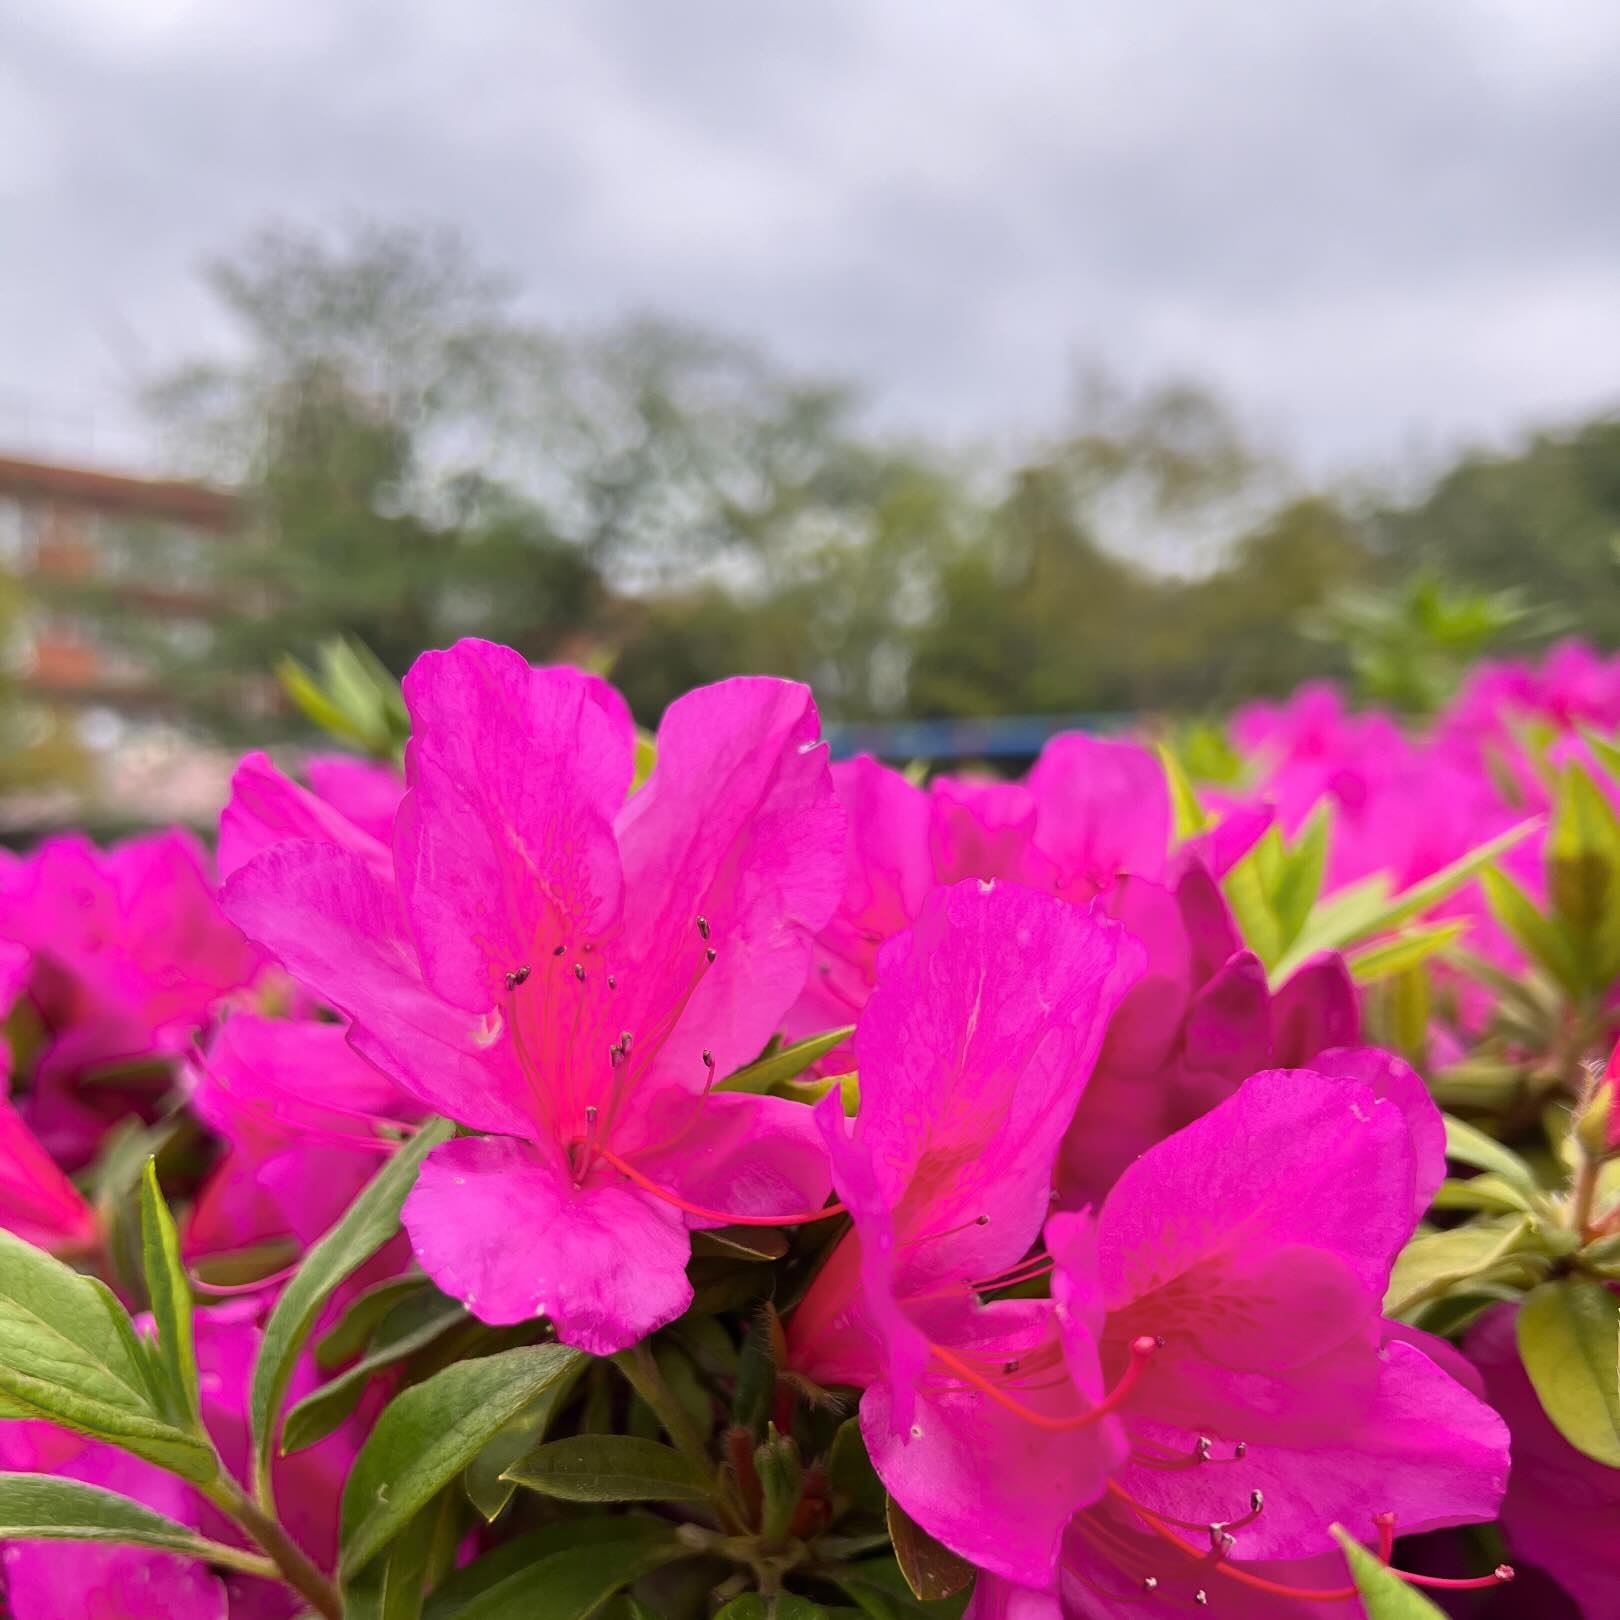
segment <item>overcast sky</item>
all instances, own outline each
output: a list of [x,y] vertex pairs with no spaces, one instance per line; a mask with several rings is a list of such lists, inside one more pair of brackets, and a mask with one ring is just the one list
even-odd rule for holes
[[1075,356],[1101,358],[1131,378],[1193,372],[1227,391],[1258,429],[1314,467],[1359,468],[1620,401],[1620,8],[1610,0],[429,0],[0,0],[0,441],[128,457],[130,380],[219,336],[196,267],[271,218],[319,224],[355,214],[455,223],[482,258],[521,280],[536,312],[566,323],[655,308],[754,336],[796,366],[860,378],[888,421],[965,434],[1032,431],[1060,410]]

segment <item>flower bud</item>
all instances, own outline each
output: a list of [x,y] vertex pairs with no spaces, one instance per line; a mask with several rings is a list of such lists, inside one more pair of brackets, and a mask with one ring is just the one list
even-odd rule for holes
[[779,1434],[774,1424],[769,1424],[766,1441],[755,1449],[754,1462],[762,1491],[761,1536],[767,1546],[778,1543],[787,1538],[803,1493],[803,1471],[798,1448],[792,1437]]
[[1620,1053],[1618,1044],[1603,1071],[1577,1109],[1573,1124],[1574,1138],[1588,1160],[1597,1161],[1620,1152],[1620,1107],[1616,1098]]

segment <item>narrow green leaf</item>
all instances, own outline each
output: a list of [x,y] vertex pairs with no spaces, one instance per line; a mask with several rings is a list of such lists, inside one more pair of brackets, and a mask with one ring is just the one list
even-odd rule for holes
[[1581,735],[1606,774],[1620,785],[1620,745],[1603,738],[1588,727],[1581,727]]
[[0,1541],[31,1540],[99,1541],[143,1546],[213,1561],[227,1551],[183,1525],[153,1511],[138,1502],[94,1485],[48,1475],[28,1473],[0,1473]]
[[158,1403],[163,1389],[147,1348],[137,1339],[127,1313],[105,1285],[79,1274],[13,1234],[0,1230],[0,1392],[7,1415],[47,1418],[108,1441],[200,1484],[216,1477],[217,1463],[211,1444],[167,1421]]
[[1280,983],[1309,956],[1322,949],[1343,950],[1360,941],[1389,932],[1402,923],[1432,908],[1456,892],[1542,824],[1543,818],[1538,815],[1521,822],[1454,861],[1440,871],[1375,905],[1371,899],[1381,883],[1387,891],[1388,880],[1380,875],[1338,893],[1317,910],[1273,973],[1273,982]]
[[267,1323],[252,1377],[250,1415],[256,1476],[262,1488],[268,1481],[277,1416],[296,1362],[319,1313],[338,1285],[383,1246],[398,1228],[400,1212],[422,1161],[434,1147],[449,1139],[455,1128],[449,1121],[427,1121],[380,1170],[336,1224],[310,1250],[301,1267],[285,1287]]
[[1361,1598],[1367,1620],[1445,1620],[1444,1614],[1417,1589],[1393,1573],[1370,1551],[1354,1539],[1340,1526],[1334,1525],[1331,1530],[1344,1551],[1353,1581]]
[[716,1613],[713,1620],[827,1620],[827,1610],[817,1603],[794,1594],[782,1593],[769,1600],[757,1593],[746,1593],[730,1601]]
[[423,1620],[584,1620],[623,1587],[663,1566],[694,1555],[675,1537],[674,1527],[660,1520],[621,1518],[569,1521],[512,1541],[454,1575],[430,1600]]
[[1569,1277],[1540,1284],[1526,1297],[1517,1317],[1517,1340],[1521,1359],[1549,1418],[1575,1449],[1609,1467],[1620,1468],[1620,1298],[1601,1282]]
[[1362,983],[1370,983],[1420,965],[1458,939],[1469,927],[1468,919],[1457,919],[1435,924],[1412,927],[1390,938],[1360,948],[1347,958],[1354,979]]
[[371,1379],[432,1343],[468,1315],[463,1304],[433,1291],[409,1294],[378,1330],[372,1351],[353,1366],[335,1376],[287,1411],[279,1447],[282,1456],[300,1451],[333,1433],[353,1412]]
[[1476,1127],[1450,1114],[1444,1114],[1446,1158],[1478,1170],[1493,1172],[1525,1193],[1534,1193],[1540,1189],[1530,1166],[1514,1152]]
[[507,1422],[490,1438],[465,1470],[463,1486],[470,1501],[488,1523],[495,1521],[516,1491],[516,1483],[504,1477],[507,1469],[544,1441],[549,1424],[568,1401],[587,1363],[583,1358],[571,1366],[522,1411]]
[[577,1362],[580,1353],[554,1344],[518,1348],[480,1359],[457,1362],[398,1396],[383,1411],[354,1464],[343,1493],[341,1518],[342,1570],[350,1577],[382,1549],[443,1485],[460,1473],[498,1429]]
[[1421,1233],[1407,1244],[1394,1263],[1384,1306],[1386,1314],[1397,1315],[1426,1300],[1441,1297],[1451,1289],[1470,1283],[1517,1249],[1529,1229],[1529,1221],[1521,1217],[1477,1221],[1445,1231]]
[[1274,865],[1280,860],[1281,836],[1274,825],[1266,833],[1251,852],[1233,866],[1224,880],[1224,891],[1245,942],[1269,968],[1277,964],[1284,951],[1282,929],[1273,906],[1265,874],[1268,864]]
[[193,1309],[190,1287],[182,1260],[176,1227],[158,1184],[155,1157],[148,1157],[141,1179],[140,1214],[144,1274],[149,1302],[157,1331],[158,1362],[164,1374],[170,1401],[168,1415],[176,1421],[202,1431],[193,1327]]
[[714,1090],[763,1094],[769,1093],[775,1087],[796,1077],[820,1058],[847,1040],[854,1033],[854,1026],[845,1026],[786,1046],[733,1073],[715,1086]]
[[1325,804],[1310,815],[1291,848],[1286,850],[1277,884],[1271,896],[1272,911],[1277,920],[1279,948],[1284,953],[1298,937],[1318,897],[1326,866],[1331,823]]
[[713,1495],[714,1481],[710,1475],[673,1447],[626,1435],[583,1435],[541,1445],[505,1471],[504,1477],[518,1485],[560,1499],[583,1502],[668,1501],[706,1501]]
[[455,1492],[445,1489],[417,1514],[405,1531],[344,1590],[344,1620],[420,1620],[427,1592],[442,1572],[453,1566],[461,1522]]
[[1532,1207],[1523,1190],[1493,1173],[1487,1173],[1464,1180],[1446,1178],[1437,1190],[1431,1208],[1452,1210],[1485,1210],[1495,1213],[1529,1213]]
[[868,1512],[880,1512],[886,1507],[886,1492],[871,1462],[857,1416],[850,1417],[841,1424],[834,1437],[827,1461],[828,1482],[834,1491],[848,1499],[850,1505]]
[[1579,765],[1569,761],[1562,770],[1546,850],[1549,887],[1555,915],[1578,943],[1576,956],[1583,987],[1605,988],[1620,969],[1620,821],[1603,793]]
[[1547,971],[1558,983],[1571,990],[1578,988],[1580,976],[1573,946],[1558,922],[1544,914],[1522,888],[1498,868],[1489,867],[1481,875],[1481,886],[1491,915],[1529,957]]
[[313,1355],[317,1365],[324,1371],[336,1370],[363,1352],[382,1322],[403,1299],[415,1294],[431,1292],[434,1285],[418,1273],[376,1283],[353,1299],[333,1326],[314,1343]]
[[1176,842],[1181,843],[1196,836],[1208,826],[1209,819],[1199,802],[1193,785],[1174,750],[1162,741],[1154,746],[1166,778],[1173,818],[1173,835]]
[[967,1588],[976,1573],[974,1566],[936,1540],[912,1520],[891,1495],[886,1502],[885,1517],[896,1559],[908,1585],[919,1601],[930,1602],[946,1599]]

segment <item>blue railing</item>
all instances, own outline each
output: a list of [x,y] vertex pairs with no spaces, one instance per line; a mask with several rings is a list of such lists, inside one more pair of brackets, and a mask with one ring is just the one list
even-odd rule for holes
[[865,753],[891,761],[1034,757],[1049,738],[1063,731],[1081,731],[1097,734],[1116,733],[1129,727],[1136,717],[1119,713],[1077,713],[1071,714],[867,722],[828,722],[823,729],[835,760]]

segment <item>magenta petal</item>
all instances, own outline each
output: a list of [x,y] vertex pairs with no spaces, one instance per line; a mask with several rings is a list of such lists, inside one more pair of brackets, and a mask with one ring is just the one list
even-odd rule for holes
[[[219,819],[218,860],[221,878],[228,878],[256,854],[288,840],[303,839],[347,849],[387,876],[392,864],[387,847],[334,806],[288,779],[261,751],[245,755],[233,773],[230,797]],[[402,785],[396,785],[395,804]]]
[[12,1543],[1,1554],[8,1614],[14,1620],[227,1620],[229,1608],[225,1584],[208,1567],[194,1560],[142,1548],[48,1541]]
[[1376,1098],[1393,1102],[1406,1118],[1414,1153],[1414,1218],[1422,1218],[1446,1174],[1446,1138],[1444,1118],[1422,1078],[1402,1059],[1378,1048],[1352,1047],[1323,1050],[1311,1063],[1318,1072],[1360,1081],[1371,1087]]
[[395,820],[394,845],[401,896],[419,950],[424,978],[444,999],[475,1013],[498,1005],[508,972],[537,962],[561,942],[579,947],[603,933],[617,915],[622,881],[610,823],[632,779],[633,747],[598,701],[592,679],[569,669],[535,670],[513,649],[471,640],[419,657],[403,684],[414,727],[409,760],[409,790]]
[[284,843],[254,858],[227,882],[220,898],[227,914],[253,939],[275,954],[298,980],[355,1022],[349,1038],[355,1049],[434,1110],[476,1128],[526,1135],[534,1124],[518,1105],[521,1089],[502,1084],[503,1073],[493,1061],[498,1027],[443,1002],[423,984],[396,896],[363,860],[327,844]]
[[639,1031],[677,1023],[652,1071],[655,1079],[695,1087],[704,1075],[703,1050],[711,1050],[721,1075],[754,1059],[804,987],[815,935],[833,914],[844,879],[844,822],[819,736],[820,720],[808,689],[794,682],[740,677],[686,694],[671,704],[658,731],[658,762],[647,784],[626,804],[616,823],[626,881],[621,991],[626,1027]]
[[1082,874],[1103,881],[1125,872],[1155,880],[1164,875],[1171,828],[1169,797],[1162,766],[1152,751],[1133,744],[1107,741],[1075,732],[1051,738],[1028,776],[1028,787],[1038,806],[1037,841],[1069,879]]
[[685,1272],[690,1243],[680,1215],[667,1205],[623,1183],[573,1186],[558,1159],[529,1144],[496,1137],[452,1140],[431,1152],[405,1205],[404,1220],[418,1261],[443,1291],[463,1301],[479,1319],[498,1325],[549,1316],[562,1342],[598,1356],[627,1348],[684,1312],[693,1297]]
[[1325,1077],[1302,1069],[1253,1075],[1229,1100],[1151,1149],[1125,1171],[1107,1198],[1100,1220],[1103,1286],[1112,1309],[1143,1296],[1235,1245],[1306,1245],[1336,1253],[1361,1280],[1370,1300],[1381,1300],[1392,1261],[1409,1236],[1415,1220],[1407,1197],[1392,1201],[1369,1197],[1367,1189],[1412,1186],[1414,1149],[1401,1108],[1358,1081]]
[[1360,1040],[1360,1011],[1354,983],[1342,956],[1335,952],[1322,952],[1306,961],[1278,990],[1273,1002],[1273,1063],[1279,1067],[1310,1067],[1316,1055],[1327,1048],[1353,1046]]
[[97,1241],[99,1225],[94,1211],[29,1129],[8,1100],[0,1099],[0,1227],[50,1251],[91,1247]]
[[[924,1529],[975,1565],[1031,1587],[1051,1584],[1064,1529],[1074,1510],[1097,1497],[1125,1452],[1117,1421],[1107,1418],[1093,1427],[1059,1432],[1033,1423],[944,1374],[917,1390],[908,1418],[896,1417],[887,1383],[874,1384],[861,1399],[861,1426],[873,1463],[889,1492]],[[971,1302],[931,1312],[931,1335],[960,1356],[988,1364],[1028,1356],[1050,1342],[1055,1329],[1052,1306],[1042,1300],[979,1305]],[[1076,1412],[1072,1393],[1049,1378],[1009,1379],[1009,1391],[1025,1405],[1057,1416]]]
[[392,824],[406,785],[399,771],[391,766],[342,754],[311,755],[302,767],[313,792],[362,832],[377,840],[385,849],[391,846]]
[[1273,1019],[1272,1002],[1264,966],[1251,951],[1239,951],[1218,970],[1195,996],[1186,1018],[1182,1060],[1187,1069],[1224,1078],[1233,1084],[1266,1066],[1273,1052]]
[[[715,1092],[700,1098],[674,1090],[665,1092],[635,1123],[647,1145],[640,1145],[626,1133],[615,1135],[615,1149],[634,1161],[637,1171],[690,1202],[738,1216],[794,1215],[822,1207],[832,1184],[827,1152],[811,1108],[777,1097]],[[698,1228],[726,1223],[688,1216],[688,1224]]]
[[976,1581],[961,1620],[1063,1620],[1063,1611],[1055,1590],[1037,1590],[982,1573]]

